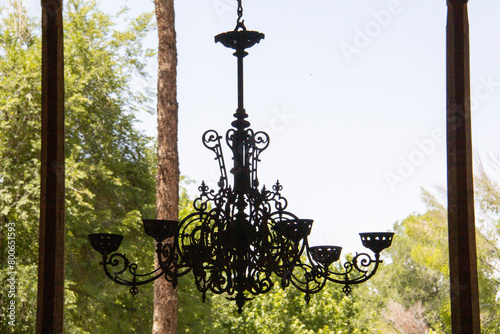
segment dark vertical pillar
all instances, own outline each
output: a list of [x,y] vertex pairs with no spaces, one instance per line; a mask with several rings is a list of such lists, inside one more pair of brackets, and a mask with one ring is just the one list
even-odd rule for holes
[[65,193],[64,136],[64,93],[62,0],[42,0],[42,119],[41,180],[38,280],[37,316],[36,330],[37,334],[63,333],[64,279],[64,239]]
[[467,0],[448,0],[447,45],[447,161],[448,183],[448,218],[451,297],[452,327],[452,333],[480,333],[476,250],[474,204],[471,129],[470,98],[469,39]]

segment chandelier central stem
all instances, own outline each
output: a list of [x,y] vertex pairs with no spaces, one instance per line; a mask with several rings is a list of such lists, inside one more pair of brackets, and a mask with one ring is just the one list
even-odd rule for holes
[[244,108],[244,92],[243,59],[248,53],[243,50],[237,50],[234,54],[237,58],[237,70],[238,92],[238,107],[234,115],[236,120],[231,123],[236,129],[233,140],[233,144],[234,168],[230,171],[234,176],[234,190],[236,194],[242,195],[249,192],[250,187],[249,145],[246,127],[247,128],[251,125],[246,119],[248,116]]
[[244,105],[244,77],[243,60],[248,54],[247,49],[260,42],[265,36],[261,32],[247,30],[243,22],[238,21],[236,28],[232,31],[225,32],[216,36],[215,41],[220,43],[229,48],[236,50],[233,54],[237,59],[238,108],[234,114],[235,119],[231,124],[235,129],[228,132],[229,136],[228,139],[232,142],[230,146],[233,153],[233,159],[234,165],[231,172],[234,176],[234,193],[238,195],[248,194],[251,189],[251,179],[250,152],[252,144],[251,130],[246,129],[251,125],[246,119],[248,115],[245,110]]
[[238,91],[238,112],[243,112],[244,114],[244,81],[243,76],[244,78],[243,63],[243,58],[249,53],[243,52],[236,52],[235,55],[237,58],[237,69]]
[[[237,89],[238,106],[236,112],[233,116],[237,119],[232,122],[232,126],[239,131],[243,131],[251,125],[246,119],[248,116],[244,108],[244,76],[243,61],[244,57],[249,54],[244,50],[243,46],[239,46],[233,54],[237,59],[237,81],[238,91]],[[245,33],[240,31],[234,33]]]

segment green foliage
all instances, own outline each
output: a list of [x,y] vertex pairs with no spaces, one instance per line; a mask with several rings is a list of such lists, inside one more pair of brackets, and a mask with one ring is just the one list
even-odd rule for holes
[[[426,322],[422,325],[435,329],[443,326],[448,328],[450,324],[442,321],[441,315],[448,306],[449,294],[448,271],[446,217],[443,212],[431,207],[424,215],[413,214],[401,222],[396,223],[394,227],[395,237],[392,245],[386,252],[387,262],[369,284],[376,287],[370,295],[378,303],[376,308],[380,310],[386,309],[385,317],[377,320],[382,321],[378,326],[384,328],[386,324],[393,325],[404,322],[417,321],[416,317],[425,316]],[[411,309],[417,305],[422,305],[423,315],[412,314]],[[399,307],[402,312],[396,312],[395,307]],[[392,310],[388,307],[392,301]]]
[[[71,0],[65,3],[64,23],[65,51],[66,199],[66,250],[65,333],[143,333],[151,327],[152,307],[152,286],[145,287],[135,299],[108,280],[98,265],[100,256],[89,247],[87,234],[98,231],[109,231],[123,234],[134,241],[123,245],[123,250],[139,263],[153,265],[153,244],[142,232],[141,217],[155,217],[155,185],[156,155],[150,139],[134,128],[134,112],[140,109],[150,110],[148,94],[130,89],[134,77],[144,77],[146,60],[153,53],[142,48],[142,39],[154,27],[153,12],[131,19],[125,31],[116,30],[114,22],[124,16],[112,18],[98,10],[96,1]],[[38,22],[28,18],[20,3],[15,2],[13,7],[3,9],[0,24],[0,154],[0,244],[2,256],[0,276],[6,276],[6,227],[8,222],[15,222],[18,282],[16,327],[14,333],[33,333],[35,324],[40,178],[41,52]],[[0,332],[8,333],[13,327],[7,327],[3,311]],[[6,292],[3,286],[1,291],[2,305],[6,299]]]
[[[478,163],[478,172],[475,178],[475,194],[479,209],[476,214],[479,219],[480,231],[476,235],[478,250],[477,254],[478,260],[478,272],[481,314],[482,333],[497,333],[500,326],[500,250],[499,246],[500,230],[500,185],[491,177],[486,172],[480,160]],[[500,159],[493,160],[493,165],[498,173],[500,165]]]
[[[8,268],[7,244],[15,241],[15,260],[16,316],[18,333],[31,333],[35,317],[34,306],[36,299],[36,290],[38,222],[39,211],[38,202],[40,190],[39,176],[40,130],[40,95],[39,60],[40,42],[34,31],[34,22],[26,17],[26,11],[18,6],[9,11],[3,10],[0,22],[0,177],[0,276],[2,283],[13,276]],[[8,288],[11,284],[3,284],[0,288],[0,302],[2,306],[2,313],[0,317],[0,332],[9,333],[12,328],[8,328],[4,307],[10,300]]]
[[299,334],[334,333],[370,333],[361,322],[357,321],[360,309],[356,302],[357,289],[353,289],[352,295],[347,298],[338,285],[329,285],[320,293],[314,296],[308,305],[304,300],[304,295],[293,287],[282,290],[278,281],[269,293],[259,296],[245,304],[242,315],[238,315],[235,303],[220,295],[207,295],[206,303],[201,303],[201,295],[196,289],[190,274],[184,279],[180,280],[179,291],[179,333],[246,333],[264,334],[279,333],[288,334],[295,333]]
[[[373,279],[365,286],[367,299],[364,303],[373,309],[383,310],[382,317],[366,316],[368,321],[375,323],[375,328],[384,333],[423,333],[427,330],[431,333],[451,333],[451,316],[449,290],[449,269],[447,227],[447,210],[428,192],[423,189],[422,196],[428,210],[423,214],[412,214],[402,221],[394,225],[395,236],[392,247],[386,251],[387,263]],[[500,326],[500,311],[499,296],[500,289],[499,272],[500,255],[497,247],[499,218],[497,209],[500,187],[481,169],[475,179],[476,185],[476,199],[479,204],[479,209],[476,213],[478,223],[476,233],[482,333],[497,333]]]

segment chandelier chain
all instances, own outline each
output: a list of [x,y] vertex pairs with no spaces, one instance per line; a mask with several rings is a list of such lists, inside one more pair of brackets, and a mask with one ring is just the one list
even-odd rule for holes
[[240,22],[243,15],[243,13],[242,0],[238,0],[238,6],[237,10],[238,18],[237,22],[239,23]]
[[246,30],[244,24],[244,20],[242,20],[243,13],[242,0],[238,0],[237,14],[238,16],[237,20],[236,29],[234,30],[239,30],[237,29],[241,28],[244,30]]

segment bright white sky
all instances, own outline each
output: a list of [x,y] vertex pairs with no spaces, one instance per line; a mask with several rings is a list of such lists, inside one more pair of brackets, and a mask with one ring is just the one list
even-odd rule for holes
[[[246,28],[266,33],[266,39],[249,50],[250,54],[245,60],[245,104],[253,130],[266,130],[271,137],[271,146],[261,155],[260,180],[269,187],[279,178],[284,187],[283,194],[289,201],[289,210],[301,217],[315,219],[310,244],[327,244],[344,246],[347,253],[362,249],[357,232],[391,230],[393,224],[414,212],[425,212],[425,207],[420,199],[420,187],[436,192],[434,186],[446,186],[445,121],[446,84],[445,58],[446,1],[426,0],[251,0],[243,0]],[[214,129],[223,135],[229,127],[236,104],[236,60],[229,49],[213,43],[213,35],[234,29],[236,18],[236,0],[188,0],[175,2],[178,49],[179,142],[181,173],[196,181],[204,180],[215,189],[219,170],[212,153],[202,146],[201,135],[205,130]],[[473,143],[476,154],[486,159],[487,154],[498,154],[500,95],[500,0],[473,0],[469,3],[471,44],[471,85],[473,97]],[[126,3],[132,14],[154,9],[153,2],[144,0],[104,0],[101,7],[109,13]],[[141,115],[143,129],[150,135],[156,135],[156,118]],[[151,80],[140,84],[156,87],[156,63],[150,64]],[[40,0],[24,0],[34,14],[40,12]],[[154,34],[148,40],[148,47],[156,47],[157,40]],[[226,149],[226,164],[231,166],[230,155]]]

